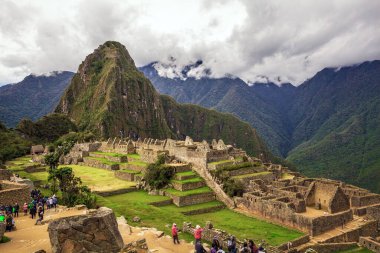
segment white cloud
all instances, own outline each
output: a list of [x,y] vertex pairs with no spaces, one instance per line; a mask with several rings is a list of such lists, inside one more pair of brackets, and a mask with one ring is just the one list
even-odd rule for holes
[[[30,73],[41,73],[57,70],[68,70],[75,71],[82,60],[98,46],[108,40],[117,40],[125,45],[138,66],[154,61],[165,61],[170,56],[175,56],[177,64],[182,65],[202,59],[205,66],[211,68],[214,76],[223,76],[227,73],[249,80],[259,80],[264,76],[272,80],[288,81],[298,84],[324,67],[336,67],[353,64],[367,60],[380,59],[380,2],[369,0],[322,0],[318,1],[292,0],[271,1],[265,0],[199,1],[191,0],[129,1],[73,0],[65,1],[37,0],[33,1],[21,0],[16,1],[4,0],[0,17],[0,84],[18,81]],[[202,72],[194,70],[192,74],[197,77]]]

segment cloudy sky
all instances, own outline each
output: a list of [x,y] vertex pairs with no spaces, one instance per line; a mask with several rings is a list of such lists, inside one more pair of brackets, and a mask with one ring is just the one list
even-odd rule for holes
[[255,81],[262,75],[298,84],[310,77],[324,67],[336,67],[355,64],[368,60],[380,59],[380,1],[374,0],[299,0],[280,0],[276,1],[260,0],[211,0],[207,1],[183,0],[120,1],[104,0],[84,0],[60,1],[44,0],[22,1],[1,0],[0,25],[0,84],[20,81],[25,76],[31,73],[41,73],[57,70],[67,70],[76,71],[81,61],[99,45],[108,40],[117,40],[126,46],[138,66],[157,60],[165,62],[171,55],[177,59],[177,64],[181,65],[201,59],[211,68],[215,77],[222,76],[227,73],[238,76],[247,81]]

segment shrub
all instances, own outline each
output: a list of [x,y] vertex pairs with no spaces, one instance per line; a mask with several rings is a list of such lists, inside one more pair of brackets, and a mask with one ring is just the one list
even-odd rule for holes
[[231,197],[237,196],[241,197],[243,195],[244,191],[244,184],[240,181],[236,180],[236,181],[232,179],[229,179],[224,182],[223,187],[224,192],[230,196]]
[[148,166],[145,173],[144,178],[147,184],[151,187],[155,189],[160,189],[168,185],[174,174],[174,170],[171,167],[165,166],[164,161],[165,163],[165,155],[160,155],[155,163]]

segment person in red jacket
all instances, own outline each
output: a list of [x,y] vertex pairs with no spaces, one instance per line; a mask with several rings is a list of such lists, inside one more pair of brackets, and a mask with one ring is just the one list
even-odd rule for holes
[[178,229],[176,223],[173,223],[172,228],[172,235],[174,244],[176,244],[176,243],[180,244],[179,240],[178,239]]
[[198,225],[196,225],[196,227],[194,231],[195,245],[197,242],[201,242],[201,240],[203,229]]

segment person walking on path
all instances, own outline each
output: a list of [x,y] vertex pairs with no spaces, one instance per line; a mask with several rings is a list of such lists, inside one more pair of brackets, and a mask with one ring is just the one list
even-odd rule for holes
[[38,223],[39,221],[41,225],[42,223],[44,212],[44,210],[42,206],[39,207],[38,215],[39,217],[36,221],[35,225],[39,224]]
[[196,243],[197,245],[197,242],[201,242],[201,240],[203,229],[198,225],[196,225],[196,227],[194,231],[195,244]]
[[18,203],[16,202],[13,208],[14,208],[14,217],[18,217],[19,215],[19,211],[20,207]]
[[34,219],[35,216],[37,211],[36,208],[35,204],[34,206],[33,204],[32,207],[30,209],[31,218]]
[[176,243],[180,244],[178,237],[178,229],[176,223],[173,223],[172,228],[172,235],[174,244],[176,244]]
[[28,210],[28,204],[25,202],[23,206],[24,217],[25,215],[26,217]]
[[200,241],[197,241],[195,247],[195,249],[196,253],[207,253],[207,252],[204,248]]

